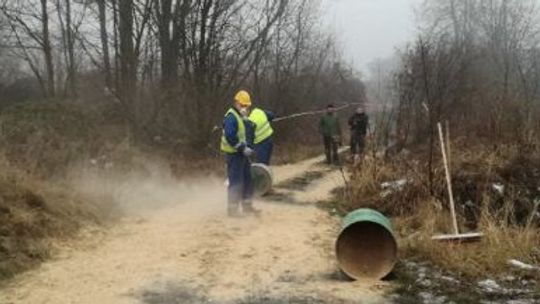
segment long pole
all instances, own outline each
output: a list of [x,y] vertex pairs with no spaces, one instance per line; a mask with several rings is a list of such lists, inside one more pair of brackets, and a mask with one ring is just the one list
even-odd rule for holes
[[[305,116],[321,114],[326,112],[326,108],[322,110],[317,110],[309,111],[298,113],[293,114],[281,117],[279,117],[273,120],[273,122],[277,122],[281,121],[300,117]],[[334,111],[339,111],[347,108],[353,105],[358,105],[361,103],[348,103],[344,105],[336,108],[335,107]]]
[[453,195],[451,180],[450,172],[449,170],[446,152],[443,133],[442,126],[440,122],[437,123],[439,133],[439,137],[441,145],[441,149],[443,157],[443,161],[445,169],[447,185],[448,193],[449,197],[452,220],[454,230],[454,234],[458,235],[459,232],[455,210],[455,205]]
[[[275,118],[272,122],[277,122],[296,118],[304,116],[315,115],[322,114],[326,112],[326,108],[322,110],[316,110],[303,112]],[[348,103],[344,105],[336,108],[335,107],[334,111],[340,111],[355,105],[360,105],[363,103]],[[215,125],[212,131],[212,133],[221,130],[221,126]]]
[[445,131],[446,141],[447,161],[450,173],[451,175],[452,173],[452,155],[451,150],[450,131],[449,122],[447,119],[445,122]]

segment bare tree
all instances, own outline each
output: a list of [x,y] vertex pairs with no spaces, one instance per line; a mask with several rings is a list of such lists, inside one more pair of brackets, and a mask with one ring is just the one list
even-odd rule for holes
[[75,57],[75,26],[72,20],[72,11],[71,0],[57,0],[56,5],[61,32],[62,49],[65,59],[65,63],[67,72],[66,87],[67,95],[71,98],[77,98],[77,81]]
[[133,38],[134,33],[133,18],[133,3],[129,0],[119,0],[119,50],[120,72],[120,97],[126,108],[129,117],[133,115],[131,105],[135,102],[137,74],[137,61]]
[[[398,88],[401,96],[400,111],[409,111],[410,114],[400,113],[400,123],[411,126],[417,131],[414,138],[418,140],[424,139],[422,129],[432,130],[434,120],[449,119],[457,126],[453,131],[475,130],[478,136],[488,136],[493,142],[505,139],[523,142],[530,141],[531,133],[523,131],[531,129],[535,104],[539,103],[537,91],[538,85],[534,81],[537,69],[534,58],[540,48],[539,37],[539,7],[535,1],[501,0],[457,1],[437,1],[426,2],[423,11],[424,29],[421,37],[428,47],[417,47],[408,51],[404,57],[404,65],[398,77]],[[430,110],[428,125],[419,119],[424,111],[419,105],[425,102]]]
[[98,14],[100,33],[101,48],[103,61],[103,66],[102,70],[105,77],[105,85],[110,89],[112,88],[111,63],[109,52],[109,37],[107,28],[108,24],[107,19],[106,0],[97,0],[98,10]]
[[[43,88],[44,95],[61,99],[88,101],[111,101],[117,111],[139,136],[158,134],[198,146],[206,146],[211,137],[213,126],[219,121],[233,94],[238,88],[246,88],[260,98],[259,102],[286,113],[319,106],[330,98],[361,100],[364,93],[363,84],[354,72],[341,62],[333,37],[319,29],[319,2],[304,0],[133,0],[52,1],[32,0],[2,0],[0,7],[3,16],[7,17],[9,28],[8,40],[15,46],[11,52],[26,62]],[[48,15],[53,3],[57,14]],[[95,90],[104,85],[110,90]]]
[[[49,14],[47,0],[40,0],[39,3],[34,3],[26,1],[4,1],[0,9],[6,18],[12,31],[11,36],[18,48],[13,51],[19,54],[28,64],[42,86],[44,94],[47,98],[54,98],[56,94],[55,75],[55,69],[53,59],[53,52],[49,30]],[[44,78],[40,64],[40,59],[35,56],[35,50],[39,50],[45,67],[45,76]],[[38,4],[36,8],[35,4]]]
[[55,77],[53,59],[52,50],[49,31],[49,15],[48,11],[47,0],[41,0],[41,14],[42,34],[41,38],[43,49],[47,74],[47,78],[48,98],[54,98],[56,94],[55,81]]

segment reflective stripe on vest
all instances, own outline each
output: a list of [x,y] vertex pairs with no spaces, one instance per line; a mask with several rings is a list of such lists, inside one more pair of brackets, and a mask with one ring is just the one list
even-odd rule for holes
[[255,125],[255,133],[254,144],[257,144],[267,139],[273,134],[273,130],[266,114],[264,111],[258,108],[256,108],[251,111],[249,118]]
[[[242,119],[236,111],[231,108],[226,112],[225,116],[226,118],[229,114],[233,114],[237,122],[238,128],[237,132],[237,136],[239,141],[239,144],[245,144],[246,142],[246,131],[243,119]],[[226,139],[224,129],[222,134],[221,141],[221,151],[227,153],[236,153],[238,149],[230,145]]]

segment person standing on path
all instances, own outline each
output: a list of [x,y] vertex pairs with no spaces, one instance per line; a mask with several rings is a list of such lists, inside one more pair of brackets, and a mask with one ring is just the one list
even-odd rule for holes
[[261,163],[269,166],[273,148],[273,134],[274,132],[271,123],[275,116],[272,112],[268,111],[255,107],[251,112],[249,116],[249,120],[254,124],[254,136],[253,145],[255,152],[255,158],[257,163]]
[[363,106],[359,106],[354,114],[349,118],[348,123],[350,130],[350,146],[351,152],[353,159],[354,164],[358,163],[362,157],[365,146],[365,140],[368,128],[369,123],[369,119],[367,115]]
[[322,136],[325,150],[326,160],[327,164],[334,164],[339,165],[338,147],[341,143],[342,139],[341,134],[341,129],[339,121],[335,112],[334,104],[328,104],[326,114],[321,117],[319,125],[319,129]]
[[253,194],[253,186],[251,178],[250,162],[249,158],[254,152],[248,144],[250,129],[250,120],[247,118],[249,109],[251,105],[251,97],[247,91],[241,90],[235,95],[233,106],[225,113],[223,125],[223,133],[221,139],[221,150],[225,155],[227,167],[228,184],[228,206],[227,210],[230,217],[238,217],[242,215],[239,210],[240,204],[244,214],[252,214],[257,215],[260,211],[254,208],[252,200]]

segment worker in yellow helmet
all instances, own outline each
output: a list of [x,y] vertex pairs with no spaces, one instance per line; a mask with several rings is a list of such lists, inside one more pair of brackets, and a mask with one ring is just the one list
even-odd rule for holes
[[256,159],[256,163],[261,163],[269,166],[273,148],[273,140],[272,136],[274,132],[271,123],[275,116],[272,112],[263,110],[259,108],[253,108],[249,116],[250,121],[254,124],[254,138],[253,140]]
[[232,217],[237,217],[242,215],[239,210],[240,205],[242,205],[243,214],[253,214],[257,215],[260,212],[254,208],[252,204],[253,190],[250,167],[251,166],[249,158],[254,152],[250,146],[248,139],[249,135],[252,131],[253,127],[248,118],[249,110],[251,106],[251,98],[248,92],[241,90],[235,95],[233,105],[225,114],[223,125],[223,132],[221,140],[221,151],[225,153],[226,158],[228,181],[228,215]]

